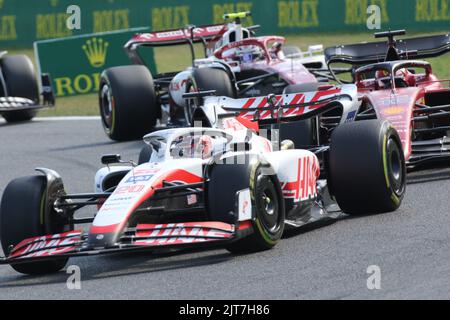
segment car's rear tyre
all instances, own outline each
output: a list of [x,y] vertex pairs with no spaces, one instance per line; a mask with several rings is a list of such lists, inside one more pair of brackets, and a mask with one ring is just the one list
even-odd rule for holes
[[105,132],[112,140],[121,141],[140,139],[146,134],[152,131],[155,126],[160,113],[160,107],[157,100],[152,76],[149,70],[144,66],[134,65],[116,67],[105,70],[101,76],[99,98],[100,113],[103,127]]
[[[225,96],[233,98],[237,96],[236,90],[227,72],[221,69],[213,68],[208,68],[198,68],[193,70],[192,75],[188,80],[186,86],[186,93],[193,92],[216,90],[216,94],[219,96]],[[186,101],[186,106],[184,110],[185,119],[188,125],[193,125],[193,121],[192,121],[194,114],[196,108],[202,104],[201,99],[191,99]]]
[[[47,182],[45,176],[31,176],[16,179],[9,183],[4,192],[2,199],[0,211],[0,234],[2,247],[4,252],[8,252],[10,247],[15,245],[28,238],[59,233],[67,231],[67,226],[54,222],[54,216],[45,214],[46,200],[46,188]],[[24,263],[22,264],[12,264],[12,268],[21,273],[30,275],[52,273],[61,270],[66,264],[69,259],[66,258],[48,261]]]
[[[30,59],[25,55],[6,55],[0,59],[0,66],[5,82],[8,97],[19,97],[29,99],[33,101],[37,104],[39,103],[39,92],[35,69]],[[28,121],[35,117],[37,113],[37,110],[21,110],[19,111],[13,111],[2,113],[2,115],[7,122],[14,123],[12,122]]]
[[225,248],[233,253],[245,253],[266,250],[273,248],[280,240],[284,230],[285,220],[285,213],[284,200],[281,194],[281,190],[276,176],[264,174],[264,169],[259,163],[251,166],[247,164],[224,164],[217,165],[212,169],[208,188],[209,210],[212,220],[233,223],[236,218],[232,213],[236,213],[236,193],[249,187],[252,199],[252,205],[256,216],[252,224],[254,233],[242,239],[232,243]]
[[332,193],[341,209],[346,213],[356,215],[388,212],[396,210],[401,204],[406,189],[406,166],[401,141],[396,131],[387,121],[373,120],[367,120],[340,125],[334,131],[331,137],[331,142],[329,158],[329,181]]

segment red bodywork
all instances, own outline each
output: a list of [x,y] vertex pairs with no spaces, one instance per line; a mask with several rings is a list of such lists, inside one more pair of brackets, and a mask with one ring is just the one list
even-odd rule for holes
[[[269,73],[276,73],[289,84],[308,83],[317,82],[315,76],[308,71],[299,60],[291,59],[284,59],[271,50],[270,44],[276,42],[284,44],[286,38],[278,36],[265,36],[263,37],[253,37],[230,43],[225,45],[214,51],[214,55],[217,59],[225,61],[232,67],[239,65],[242,71],[251,70],[260,70]],[[181,29],[139,34],[135,35],[124,47],[128,50],[136,46],[157,46],[172,45],[190,42],[195,43],[205,42],[207,50],[213,50],[214,45],[219,41],[221,37],[228,29],[227,25],[210,25],[191,29]],[[235,48],[241,48],[247,46],[255,46],[260,48],[264,54],[264,59],[260,61],[252,61],[248,63],[244,63],[233,60],[233,57],[224,57],[223,53],[228,50]]]
[[259,61],[254,61],[247,63],[240,63],[241,70],[261,70],[270,73],[278,73],[288,84],[307,83],[317,82],[315,76],[310,73],[299,61],[283,59],[270,49],[269,50],[270,44],[277,42],[283,44],[285,43],[285,38],[278,36],[265,36],[263,37],[255,37],[246,39],[228,44],[215,51],[214,54],[216,58],[226,60],[230,65],[233,63],[232,58],[223,56],[225,51],[235,48],[240,48],[248,46],[255,46],[260,48],[264,54],[264,59]]
[[126,46],[129,44],[140,44],[157,45],[175,43],[184,43],[190,40],[193,40],[193,42],[200,42],[202,38],[205,39],[212,39],[224,33],[227,29],[226,25],[218,24],[220,25],[210,25],[201,27],[197,27],[193,29],[178,29],[137,34],[132,38]]
[[[417,114],[418,105],[423,105],[427,101],[429,96],[437,92],[447,92],[450,98],[450,89],[445,87],[445,82],[450,82],[450,80],[439,80],[432,72],[431,66],[425,62],[405,61],[398,61],[398,64],[392,62],[393,70],[382,70],[391,73],[386,78],[390,77],[392,74],[403,79],[404,88],[394,85],[390,88],[379,88],[376,78],[364,79],[361,74],[368,71],[372,72],[383,64],[378,64],[361,68],[356,71],[356,84],[358,88],[359,97],[364,104],[373,106],[378,119],[390,121],[398,132],[402,142],[406,161],[411,157],[412,147],[412,132],[414,129],[414,123],[413,118],[415,113]],[[426,70],[424,74],[415,74],[408,71],[408,67],[422,67]],[[393,77],[391,82],[396,83]],[[399,77],[400,70],[402,72]]]

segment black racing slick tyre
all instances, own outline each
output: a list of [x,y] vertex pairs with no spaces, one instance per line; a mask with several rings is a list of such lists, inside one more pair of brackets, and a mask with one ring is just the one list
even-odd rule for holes
[[[208,68],[200,68],[194,69],[186,85],[186,93],[193,92],[216,90],[216,96],[225,96],[233,98],[237,96],[236,90],[227,72],[221,69],[213,68]],[[185,111],[184,113],[186,122],[191,126],[195,110],[202,103],[197,99],[187,100]]]
[[276,176],[264,174],[264,169],[261,164],[257,163],[253,165],[227,164],[217,165],[211,170],[210,181],[208,188],[209,210],[212,220],[233,223],[236,218],[233,214],[236,210],[236,193],[249,187],[255,215],[255,219],[252,223],[254,233],[234,242],[226,247],[231,253],[246,253],[267,250],[273,248],[280,240],[284,230],[285,222],[285,213],[284,200],[281,194],[281,189]]
[[160,113],[160,106],[158,103],[152,76],[150,72],[145,66],[137,65],[116,67],[105,70],[101,76],[99,98],[100,113],[103,127],[106,134],[113,140],[120,141],[135,140],[140,139],[146,134],[150,133],[155,126]]
[[387,121],[373,120],[368,120],[339,125],[332,134],[329,158],[329,182],[331,191],[343,212],[354,215],[373,214],[395,211],[400,205],[404,196],[406,185],[406,166],[401,141],[396,131]]
[[[25,55],[6,55],[0,59],[0,64],[1,70],[5,83],[8,97],[17,97],[29,99],[33,101],[37,104],[39,103],[39,92],[35,69],[30,59]],[[37,113],[37,110],[20,110],[16,111],[10,111],[2,114],[6,121],[11,123],[13,122],[28,121],[35,117]]]
[[[8,252],[10,247],[15,245],[28,238],[59,233],[66,231],[66,226],[56,224],[55,221],[51,221],[51,215],[45,215],[44,212],[46,205],[46,178],[43,176],[32,176],[15,179],[6,187],[2,198],[0,210],[0,234],[2,247],[4,252]],[[64,258],[62,259],[26,263],[18,264],[11,264],[12,268],[21,273],[31,275],[53,273],[63,269],[69,259]]]

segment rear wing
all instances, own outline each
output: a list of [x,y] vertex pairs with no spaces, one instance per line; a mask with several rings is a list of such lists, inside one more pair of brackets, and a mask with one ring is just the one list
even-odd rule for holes
[[[214,115],[218,117],[210,122],[215,124],[217,120],[233,117],[257,123],[262,125],[283,122],[297,121],[314,117],[339,107],[343,107],[343,103],[357,103],[357,89],[355,85],[345,85],[338,87],[331,85],[323,85],[318,91],[277,95],[272,94],[267,96],[238,99],[234,99],[226,97],[208,97],[205,99],[204,108],[206,115]],[[220,111],[215,107],[219,106]]]
[[195,43],[204,42],[213,39],[213,38],[222,34],[227,31],[227,26],[223,24],[217,24],[213,25],[209,25],[197,27],[194,26],[185,28],[168,30],[137,34],[125,45],[125,49],[135,45],[162,46],[168,46],[191,42]]
[[136,34],[125,44],[124,49],[130,60],[135,64],[146,65],[145,61],[138,52],[138,48],[142,46],[154,47],[163,46],[171,46],[183,44],[189,44],[192,58],[192,64],[194,67],[195,55],[194,43],[202,43],[204,48],[205,56],[207,51],[208,41],[211,41],[219,37],[228,30],[227,25],[221,24],[216,24],[197,27],[193,26],[185,28]]
[[[325,55],[327,63],[346,63],[354,65],[363,65],[373,63],[384,62],[388,48],[386,41],[354,44],[331,47],[325,49]],[[450,51],[450,34],[431,36],[396,40],[395,46],[401,59],[416,59],[436,57],[446,53]]]

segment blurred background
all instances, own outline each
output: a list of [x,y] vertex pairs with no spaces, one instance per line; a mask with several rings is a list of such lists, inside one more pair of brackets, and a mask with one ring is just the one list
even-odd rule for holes
[[[245,25],[261,25],[256,35],[285,35],[288,44],[307,50],[309,45],[321,44],[325,47],[373,40],[373,33],[382,30],[407,29],[407,36],[447,33],[450,28],[450,3],[446,0],[246,0],[240,1],[220,0],[59,0],[0,0],[0,48],[14,54],[21,53],[31,57],[39,71],[51,73],[58,107],[40,113],[41,116],[75,115],[98,115],[97,89],[99,76],[106,67],[129,63],[121,47],[137,32],[177,29],[191,25],[224,24],[223,15],[230,12],[251,11],[253,15],[245,20]],[[181,70],[191,64],[191,57],[188,45],[161,48],[147,49],[148,64],[153,71],[161,72]],[[431,60],[435,73],[442,79],[450,78],[450,55]],[[199,46],[195,53],[198,58],[203,57]],[[378,23],[381,29],[369,29]]]

